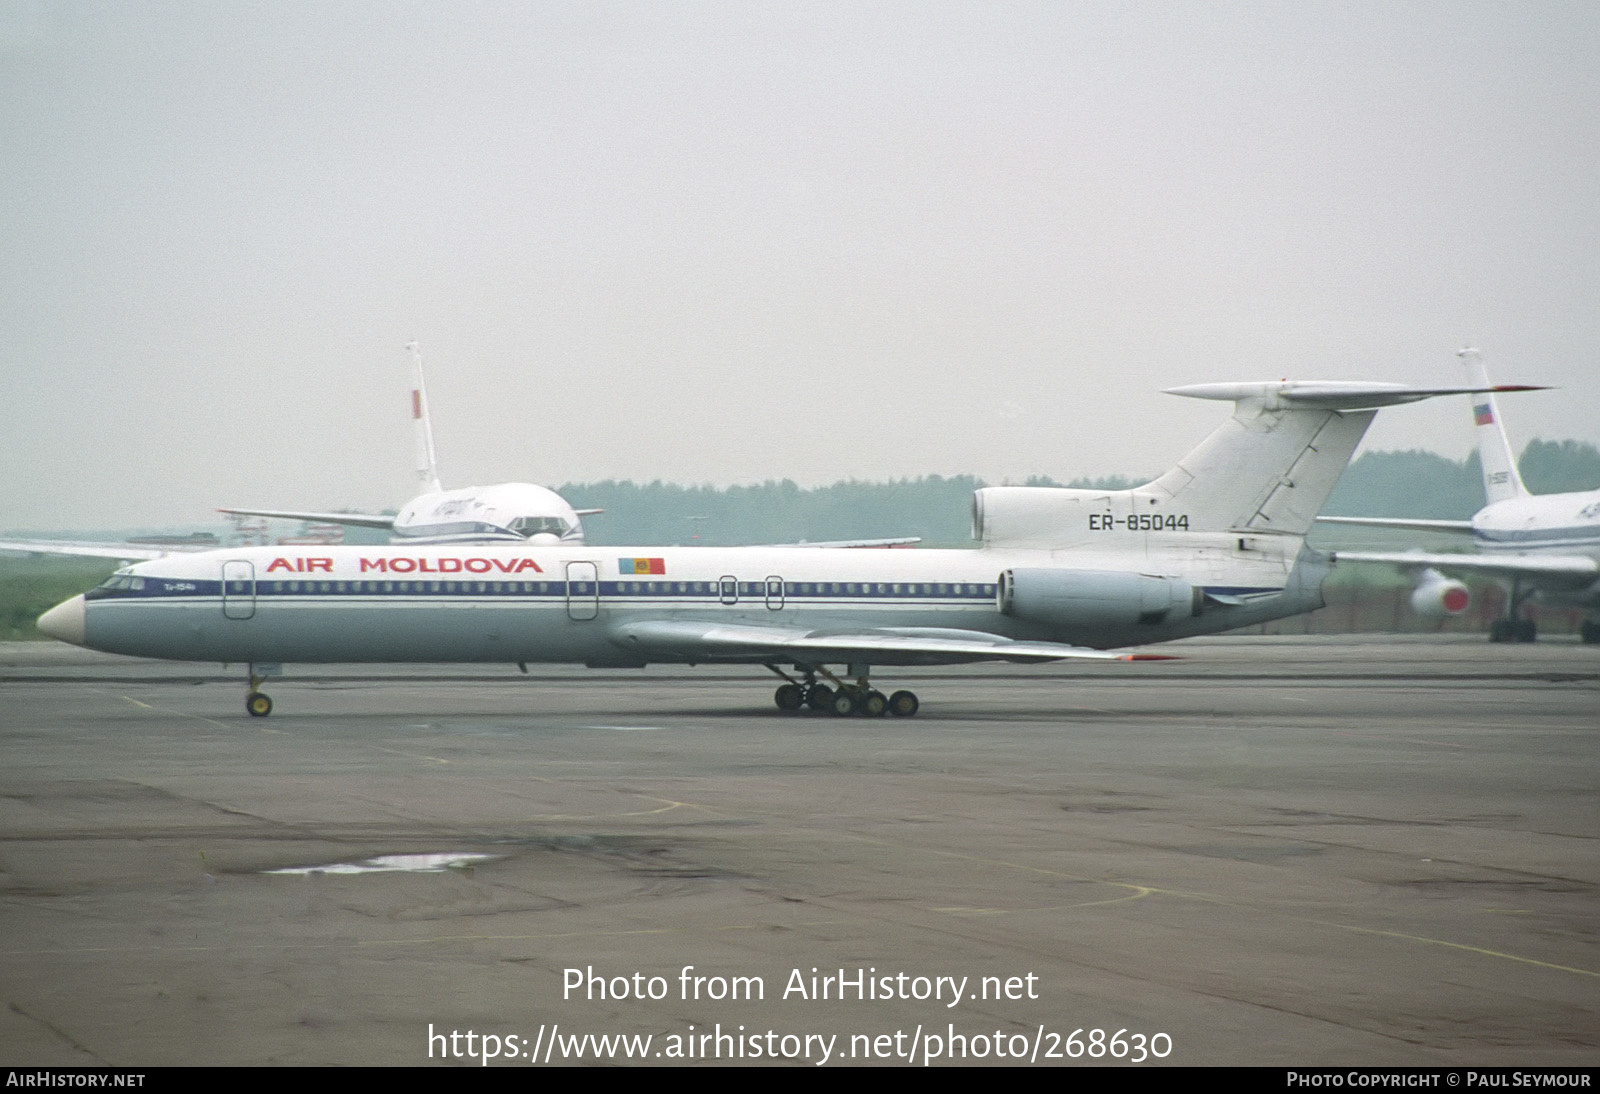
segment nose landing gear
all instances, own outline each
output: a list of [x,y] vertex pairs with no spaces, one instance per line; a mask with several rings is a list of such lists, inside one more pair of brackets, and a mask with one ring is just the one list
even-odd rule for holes
[[273,709],[272,699],[258,689],[270,676],[279,674],[281,666],[274,664],[252,664],[247,667],[248,686],[249,690],[246,699],[246,711],[253,717],[267,717]]

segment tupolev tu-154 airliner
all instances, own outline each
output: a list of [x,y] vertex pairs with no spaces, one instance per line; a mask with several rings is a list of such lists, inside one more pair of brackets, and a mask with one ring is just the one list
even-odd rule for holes
[[564,662],[607,668],[662,663],[763,665],[783,680],[774,697],[779,710],[816,709],[843,715],[915,714],[920,700],[907,689],[884,695],[870,681],[875,668],[988,661],[1133,660],[1151,656],[1114,650],[1231,629],[1320,608],[1329,558],[1305,546],[1304,537],[1379,407],[1484,388],[1423,388],[1363,381],[1195,384],[1172,394],[1233,402],[1234,414],[1169,471],[1143,486],[1119,491],[1042,487],[983,487],[974,498],[975,549],[874,551],[817,547],[626,548],[534,543],[242,548],[168,557],[123,568],[99,587],[48,610],[37,623],[46,635],[93,649],[148,657],[247,664],[249,714],[267,715],[273,706],[259,686],[285,662]]

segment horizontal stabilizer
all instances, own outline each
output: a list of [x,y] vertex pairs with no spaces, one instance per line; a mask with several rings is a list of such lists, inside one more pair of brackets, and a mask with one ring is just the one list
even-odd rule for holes
[[1496,385],[1488,387],[1419,387],[1392,383],[1357,381],[1280,381],[1276,382],[1236,382],[1201,384],[1165,389],[1166,393],[1195,398],[1236,402],[1260,401],[1270,408],[1292,408],[1342,410],[1364,410],[1409,403],[1444,395],[1546,390],[1542,387],[1526,385]]

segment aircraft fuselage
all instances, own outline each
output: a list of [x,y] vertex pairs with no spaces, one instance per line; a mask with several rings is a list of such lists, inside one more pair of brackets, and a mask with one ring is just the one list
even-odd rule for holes
[[[672,661],[773,661],[773,657],[703,650],[638,649],[619,638],[618,626],[645,619],[858,632],[872,627],[971,632],[1105,649],[1218,631],[1317,608],[1325,566],[1313,555],[1288,559],[1256,546],[1242,559],[1236,537],[1219,535],[1209,549],[1185,533],[1168,548],[1151,532],[1137,570],[1130,570],[1128,553],[994,549],[887,551],[801,548],[528,547],[267,547],[177,556],[129,567],[83,597],[81,645],[111,652],[172,659],[241,662],[571,662],[601,665]],[[1002,610],[1001,574],[1049,572],[1161,576],[1194,588],[1195,609],[1160,618],[1086,616],[1042,622]],[[880,665],[941,663],[937,655],[885,652],[874,658]]]

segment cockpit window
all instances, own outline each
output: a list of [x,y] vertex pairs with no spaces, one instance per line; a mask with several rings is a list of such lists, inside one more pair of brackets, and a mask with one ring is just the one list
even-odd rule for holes
[[563,536],[571,529],[571,523],[564,518],[556,516],[547,516],[541,517],[528,516],[514,519],[509,526],[510,530],[526,538],[543,533],[553,534],[557,536]]

